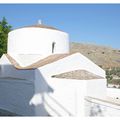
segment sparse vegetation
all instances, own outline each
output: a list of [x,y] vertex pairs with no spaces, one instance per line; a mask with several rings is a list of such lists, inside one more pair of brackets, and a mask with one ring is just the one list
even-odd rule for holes
[[118,85],[118,88],[120,88],[120,68],[118,67],[113,67],[115,68],[106,69],[106,75],[107,83],[109,84],[113,84],[114,86],[112,87],[115,87],[115,85]]
[[78,43],[74,43],[74,42],[70,44],[70,49],[71,47],[70,51],[73,52],[79,52],[81,53],[90,59],[100,67],[104,69],[106,72],[106,78],[108,82],[108,84],[113,84],[113,85],[115,88],[117,84],[117,88],[120,88],[120,50],[114,49],[110,47],[99,46],[97,45],[90,44]]
[[119,49],[115,49],[110,47],[95,45],[95,44],[78,43],[72,42],[70,45],[70,52],[79,52],[84,55],[90,59],[95,63],[98,65],[102,66],[102,68],[106,70],[106,68],[109,69],[109,68],[120,67],[120,54],[119,50],[120,51]]
[[103,55],[105,52],[102,52]]

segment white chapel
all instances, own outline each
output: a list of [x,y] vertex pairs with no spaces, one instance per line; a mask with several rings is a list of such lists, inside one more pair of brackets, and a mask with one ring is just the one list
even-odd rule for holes
[[102,100],[106,99],[106,84],[105,71],[97,65],[80,53],[69,53],[69,35],[65,32],[55,28],[41,24],[36,24],[38,25],[33,25],[19,28],[11,31],[8,35],[8,42],[7,53],[2,56],[0,60],[0,108],[22,116],[86,116],[91,114],[90,107],[85,101],[85,99],[90,100],[95,98],[96,99]]

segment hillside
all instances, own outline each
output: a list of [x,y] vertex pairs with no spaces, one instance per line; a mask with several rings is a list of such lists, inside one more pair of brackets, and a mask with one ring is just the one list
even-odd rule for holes
[[81,53],[90,59],[95,63],[103,68],[107,68],[120,67],[120,50],[114,49],[109,47],[101,46],[91,44],[77,43],[74,42],[70,43],[70,52],[79,52]]

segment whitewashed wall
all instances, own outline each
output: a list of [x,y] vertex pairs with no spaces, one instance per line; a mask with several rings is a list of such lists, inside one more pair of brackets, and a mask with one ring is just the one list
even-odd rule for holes
[[45,93],[45,107],[49,114],[53,116],[85,116],[85,112],[84,97],[87,96],[101,97],[101,98],[105,96],[106,94],[106,79],[102,79],[98,80],[99,79],[93,80],[74,80],[51,78],[51,75],[53,75],[61,73],[79,69],[84,70],[86,70],[100,76],[105,77],[105,73],[104,70],[99,67],[88,59],[82,55],[78,53],[77,53],[55,62],[51,64],[46,65],[40,68],[39,69],[44,78],[49,85],[53,90],[53,92],[49,93]]
[[35,111],[34,106],[30,105],[29,102],[31,99],[34,93],[34,84],[28,80],[15,79],[9,78],[4,79],[0,78],[0,109],[7,110],[11,112],[18,114],[16,115],[21,115],[30,116],[35,115]]
[[107,88],[106,90],[107,85],[106,87],[107,81],[106,79],[94,79],[92,80],[86,80],[87,84],[87,89],[86,87],[87,91],[87,96],[89,96],[97,98],[102,98],[102,99],[106,98],[107,92]]
[[103,102],[95,99],[85,99],[85,116],[89,116],[96,117],[100,116],[107,117],[120,117],[120,106],[118,105],[112,104],[107,102]]
[[13,65],[11,65],[10,61],[7,59],[5,55],[3,55],[0,60],[1,66],[0,64],[1,68],[1,72],[0,73],[1,73],[0,77],[3,77],[1,78],[5,77],[9,77],[21,79],[27,79],[33,81],[35,78],[34,70],[20,70],[16,69]]
[[30,103],[30,99],[31,100],[34,94],[34,89],[35,71],[33,70],[18,70],[14,67],[11,64],[8,60],[4,54],[0,60],[1,65],[1,69],[0,74],[1,72],[0,79],[0,109],[7,110],[11,112],[16,113],[18,115],[26,115],[24,116],[31,115],[29,116],[35,115],[35,111],[34,106],[33,107]]
[[49,114],[45,108],[45,94],[49,94],[47,93],[52,92],[52,87],[51,90],[49,90],[48,87],[49,89],[49,84],[47,83],[45,78],[44,77],[38,69],[36,69],[35,72],[34,88],[34,94],[30,101],[30,105],[34,106],[35,110],[35,116],[48,116]]
[[7,53],[12,54],[39,54],[48,55],[52,54],[52,43],[55,42],[56,44],[55,43],[54,53],[68,53],[69,51],[69,38],[67,33],[61,31],[48,29],[42,28],[36,28],[32,27],[27,28],[27,27],[25,28],[18,29],[11,31],[8,35],[8,48]]
[[[87,70],[95,74],[100,75],[104,78],[104,70],[103,70],[93,63],[90,60],[78,53],[77,53],[68,57],[42,67],[34,71],[35,70],[18,70],[13,67],[8,60],[4,56],[1,60],[2,63],[3,61],[2,68],[3,77],[8,76],[15,77],[20,77],[29,81],[30,80],[31,81],[33,85],[34,93],[29,100],[29,104],[31,107],[32,105],[35,110],[35,115],[39,115],[44,116],[48,115],[57,116],[85,116],[85,110],[84,97],[87,96],[99,96],[104,96],[105,94],[104,89],[105,85],[105,81],[103,80],[79,80],[57,79],[51,78],[51,75],[58,74],[64,72],[80,69],[83,70]],[[22,86],[15,85],[15,89],[19,88]],[[25,89],[26,88],[21,89],[24,91]],[[26,87],[27,89],[27,85],[26,83]],[[10,93],[12,94],[12,90]],[[28,101],[26,101],[27,103],[28,105]],[[10,89],[9,87],[8,90]]]
[[[48,78],[50,79],[46,79],[47,85],[48,83],[51,89],[52,87],[53,91],[48,93],[46,91],[45,95],[45,99],[44,103],[45,107],[49,114],[49,115],[54,116],[85,116],[85,102],[84,100],[85,96],[97,97],[102,98],[105,96],[104,85],[104,80],[80,80],[66,79]],[[102,87],[98,87],[101,85],[103,85]]]
[[119,98],[120,100],[120,89],[114,88],[107,88],[107,96],[109,96],[115,98]]
[[40,68],[39,68],[42,73],[46,76],[49,76],[62,73],[75,70],[86,70],[90,72],[96,74],[94,75],[98,75],[104,78],[105,78],[105,71],[99,67],[99,66],[95,64],[90,60],[81,54],[80,53],[76,53],[74,54],[73,54],[65,58],[59,60],[50,64],[44,66]]
[[86,85],[84,80],[82,81],[76,80],[60,79],[54,78],[50,78],[50,79],[46,81],[53,90],[53,92],[47,93],[45,95],[45,107],[47,111],[48,111],[51,116],[84,116],[84,108],[83,110],[84,106],[83,100],[85,93],[86,95]]

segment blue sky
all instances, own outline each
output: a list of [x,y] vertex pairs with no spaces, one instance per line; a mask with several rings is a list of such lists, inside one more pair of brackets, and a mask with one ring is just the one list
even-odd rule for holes
[[120,4],[0,4],[0,21],[4,15],[5,16],[10,24],[15,28],[21,27],[23,26],[36,24],[39,19],[41,19],[43,24],[44,24],[55,27],[59,29],[68,33],[69,33],[70,37],[70,41],[81,42],[88,43],[92,43],[100,45],[111,46],[111,47],[120,49]]

